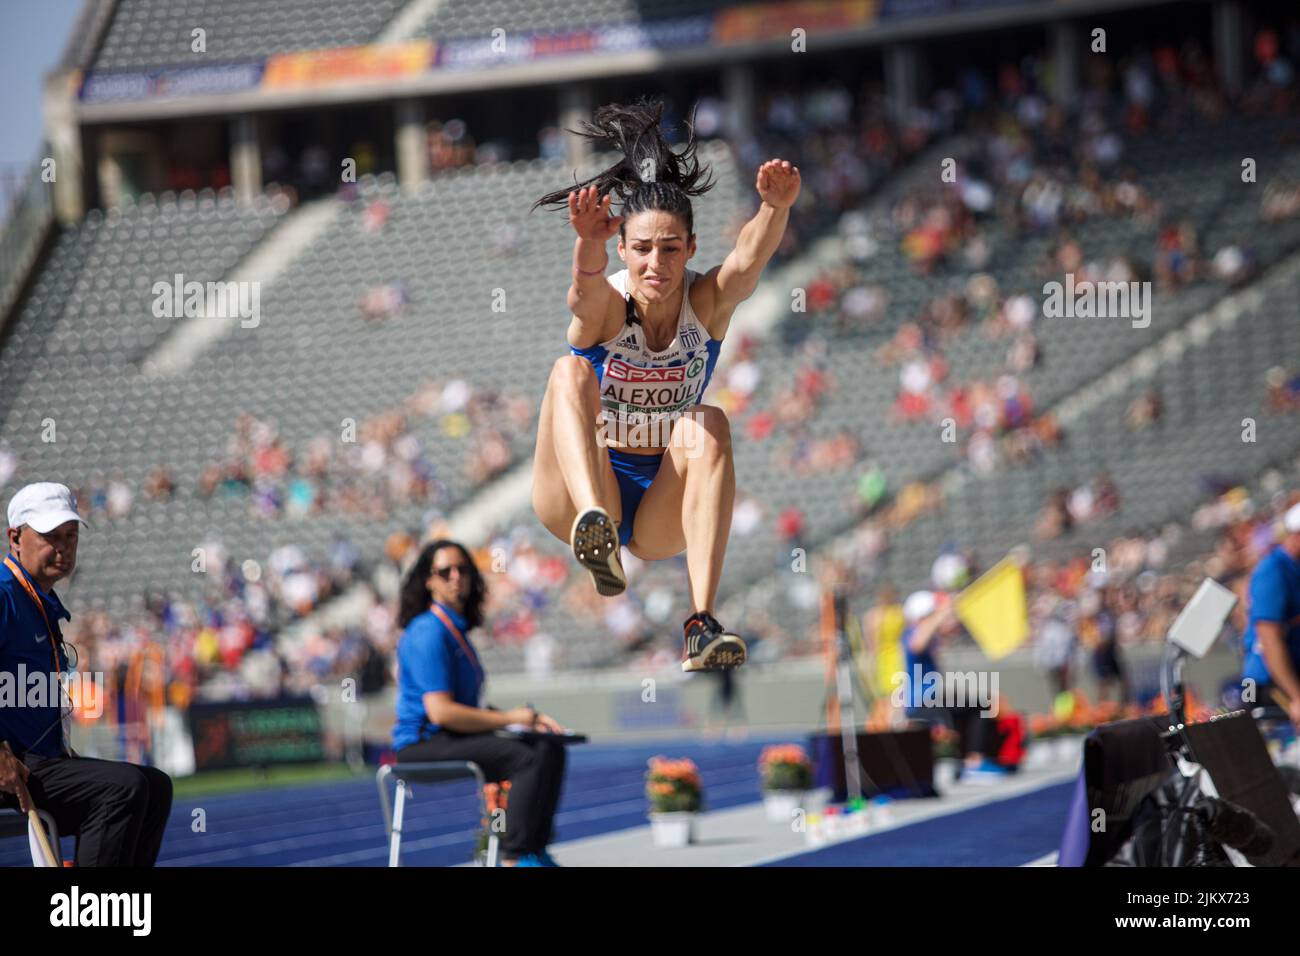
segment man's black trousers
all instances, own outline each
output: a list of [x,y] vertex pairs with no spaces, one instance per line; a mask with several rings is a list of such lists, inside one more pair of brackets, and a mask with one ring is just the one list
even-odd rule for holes
[[[76,866],[153,866],[157,858],[172,805],[172,781],[166,773],[156,768],[82,757],[50,758],[28,754],[23,761],[30,770],[27,786],[36,808],[51,813],[61,836],[76,835]],[[11,794],[1,794],[7,806],[18,806]]]

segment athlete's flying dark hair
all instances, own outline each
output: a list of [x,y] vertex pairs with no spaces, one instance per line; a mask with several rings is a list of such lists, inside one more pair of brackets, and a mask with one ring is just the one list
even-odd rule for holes
[[620,237],[625,238],[626,219],[645,210],[659,210],[678,216],[685,222],[688,235],[693,234],[693,213],[690,197],[701,195],[716,185],[707,167],[701,167],[696,156],[696,143],[693,124],[687,122],[688,140],[681,152],[675,152],[660,130],[664,106],[663,101],[643,99],[632,105],[610,104],[596,109],[592,122],[583,122],[584,129],[569,131],[595,141],[606,149],[615,149],[623,155],[620,161],[597,175],[571,187],[550,193],[535,202],[532,207],[565,207],[570,191],[596,185],[600,199],[612,192],[621,203]]

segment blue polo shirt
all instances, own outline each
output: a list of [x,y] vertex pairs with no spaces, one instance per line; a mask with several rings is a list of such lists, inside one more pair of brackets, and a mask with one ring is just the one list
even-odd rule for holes
[[1262,560],[1251,575],[1249,590],[1248,621],[1243,640],[1244,654],[1242,676],[1260,683],[1272,682],[1257,640],[1256,623],[1260,621],[1279,623],[1293,666],[1300,672],[1300,564],[1278,545]]
[[[0,735],[20,757],[29,752],[38,756],[57,757],[63,754],[60,698],[57,685],[51,679],[54,658],[45,622],[39,610],[20,582],[6,564],[0,562]],[[16,559],[12,559],[22,575],[30,582],[43,603],[50,625],[56,632],[60,670],[66,672],[68,664],[59,629],[59,621],[72,617],[53,592],[44,592],[23,570]],[[39,675],[43,688],[38,695],[31,675]]]
[[[448,692],[457,703],[472,707],[479,707],[484,674],[467,655],[461,644],[438,616],[430,610],[411,620],[400,639],[397,650],[398,666],[398,687],[393,746],[396,751],[434,735],[442,728],[429,720],[422,697],[429,692]],[[438,605],[456,625],[468,644],[467,623],[464,617],[446,605]]]
[[[910,717],[928,717],[932,715],[924,708],[925,690],[937,682],[940,698],[943,693],[942,680],[936,655],[934,651],[938,637],[934,638],[923,652],[917,653],[910,648],[910,640],[916,629],[916,624],[908,624],[901,635],[905,664],[905,678],[902,684],[906,714]],[[913,678],[919,665],[921,681],[914,684]]]

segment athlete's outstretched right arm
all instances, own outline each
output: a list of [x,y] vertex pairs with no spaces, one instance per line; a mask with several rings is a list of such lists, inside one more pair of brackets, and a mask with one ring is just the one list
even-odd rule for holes
[[569,330],[569,342],[576,347],[587,347],[603,340],[603,332],[609,320],[616,293],[603,273],[608,265],[607,241],[618,231],[622,218],[609,216],[611,197],[598,198],[595,185],[571,192],[568,197],[570,221],[578,237],[575,246],[571,285],[568,294],[567,304],[574,317]]

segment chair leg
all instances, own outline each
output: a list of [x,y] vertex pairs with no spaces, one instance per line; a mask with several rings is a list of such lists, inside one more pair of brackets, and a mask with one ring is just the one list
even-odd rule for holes
[[476,791],[478,795],[482,816],[487,825],[489,838],[485,858],[485,866],[495,868],[498,864],[499,839],[493,828],[493,818],[486,799],[486,778],[481,768],[473,762],[469,762],[469,767],[475,778],[477,786]]
[[387,779],[391,772],[387,766],[380,768],[376,775],[377,784],[382,813],[384,821],[386,836],[391,836],[392,828],[392,822],[386,784]]
[[397,782],[393,821],[390,842],[389,867],[400,867],[400,845],[406,795],[406,781],[399,779]]

